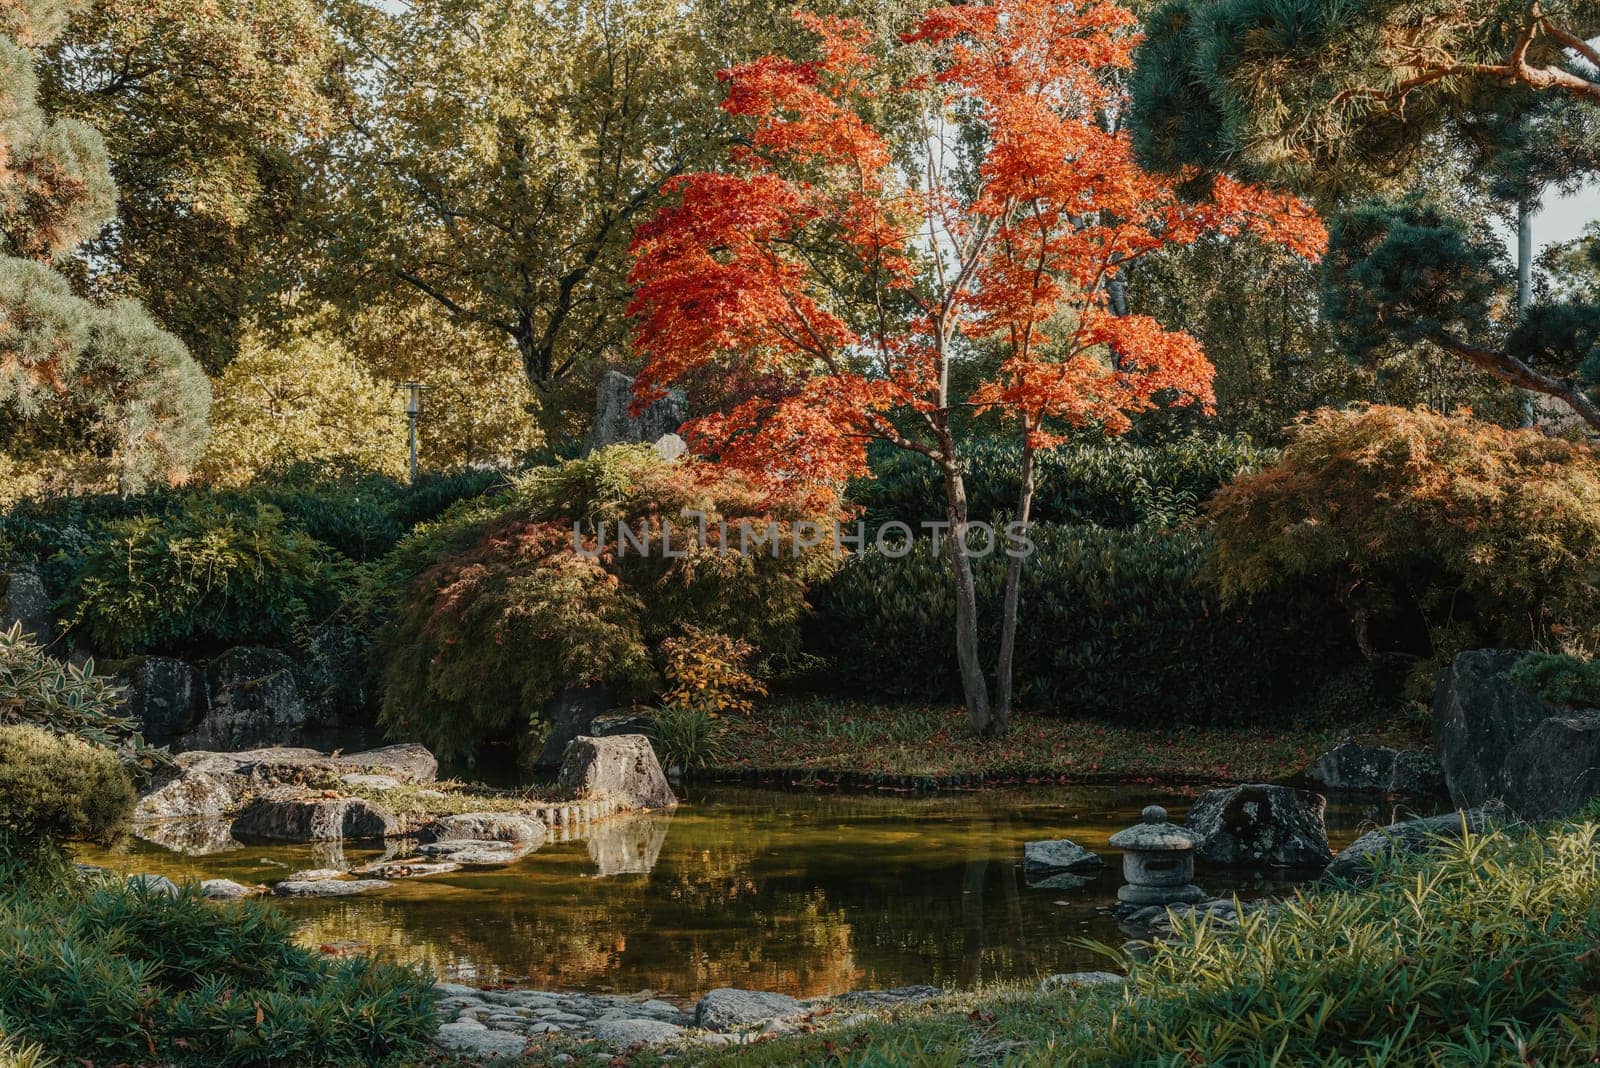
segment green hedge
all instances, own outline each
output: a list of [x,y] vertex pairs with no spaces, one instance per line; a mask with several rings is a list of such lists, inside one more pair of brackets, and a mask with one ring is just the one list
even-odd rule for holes
[[[1024,565],[1015,675],[1019,703],[1023,708],[1100,717],[1124,723],[1223,723],[1270,714],[1288,700],[1301,699],[1301,714],[1316,715],[1308,683],[1316,679],[1341,709],[1375,700],[1341,616],[1328,611],[1325,593],[1306,584],[1258,599],[1256,605],[1225,609],[1200,576],[1206,557],[1206,536],[1198,530],[1040,525],[1032,535],[1037,549]],[[911,554],[892,560],[874,549],[851,559],[813,598],[818,610],[812,638],[843,684],[884,693],[955,699],[960,693],[953,652],[954,593],[947,564],[919,540]],[[1006,558],[999,553],[978,562],[979,606],[987,666],[992,666]]]
[[[1126,527],[1148,522],[1166,525],[1194,514],[1200,504],[1239,473],[1270,463],[1273,453],[1240,439],[1189,436],[1156,446],[1117,441],[1101,444],[1072,444],[1037,455],[1033,519],[1038,522]],[[875,449],[871,457],[874,477],[853,482],[848,497],[865,508],[868,524],[898,521],[916,527],[925,522],[945,519],[943,478],[931,462],[917,454],[887,447]],[[1015,514],[1019,487],[1020,446],[1011,439],[977,438],[962,443],[971,518],[990,522]]]

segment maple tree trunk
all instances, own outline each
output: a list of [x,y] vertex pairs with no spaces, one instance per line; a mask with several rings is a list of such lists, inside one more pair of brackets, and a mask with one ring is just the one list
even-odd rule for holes
[[963,478],[954,455],[953,440],[946,434],[945,461],[943,465],[947,497],[947,513],[950,529],[945,548],[953,573],[956,595],[955,641],[966,706],[972,728],[980,735],[990,733],[992,720],[987,683],[979,659],[975,581],[966,543],[968,509]]
[[[1020,592],[1020,579],[1025,558],[1018,552],[1010,555],[1006,575],[1002,611],[1002,626],[995,682],[996,689],[993,716],[995,734],[1008,730],[1011,707],[1014,654]],[[1025,532],[1030,523],[1032,499],[1035,487],[1034,451],[1024,439],[1021,467],[1021,485],[1016,521]]]

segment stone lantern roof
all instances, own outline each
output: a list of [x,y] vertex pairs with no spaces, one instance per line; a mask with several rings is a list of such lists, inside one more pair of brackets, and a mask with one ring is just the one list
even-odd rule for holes
[[1168,822],[1165,809],[1157,805],[1151,805],[1142,810],[1142,822],[1112,835],[1109,840],[1110,845],[1121,850],[1158,852],[1192,850],[1197,846],[1201,836],[1180,826]]

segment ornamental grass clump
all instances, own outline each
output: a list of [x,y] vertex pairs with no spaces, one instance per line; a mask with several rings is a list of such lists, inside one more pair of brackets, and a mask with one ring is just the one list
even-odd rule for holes
[[1082,1050],[1084,1063],[1128,1065],[1183,1064],[1453,1065],[1590,1063],[1600,1039],[1600,824],[1573,821],[1538,833],[1503,830],[1466,838],[1428,860],[1384,858],[1371,888],[1306,893],[1244,918],[1236,932],[1201,920],[1179,922],[1176,942],[1160,947],[1148,963],[1131,965],[1133,987],[1096,1030],[1095,1048]]

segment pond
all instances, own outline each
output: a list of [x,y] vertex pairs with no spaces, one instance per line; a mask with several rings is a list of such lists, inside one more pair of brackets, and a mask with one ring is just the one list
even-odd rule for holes
[[[1106,840],[1154,800],[1180,818],[1190,799],[1144,786],[1035,787],[919,797],[870,794],[795,793],[718,787],[692,790],[678,811],[617,818],[595,825],[586,839],[551,842],[513,866],[403,881],[365,898],[272,901],[299,921],[308,944],[367,947],[396,958],[426,962],[443,978],[478,985],[505,982],[545,989],[630,993],[646,989],[689,998],[723,985],[811,996],[911,984],[964,986],[1105,966],[1084,939],[1116,945],[1128,938],[1108,912],[1120,880],[1120,859]],[[147,871],[182,879],[227,878],[249,884],[273,881],[296,869],[365,862],[381,852],[349,846],[244,846],[197,857],[132,839],[115,850],[85,850],[80,860],[126,872]],[[1025,841],[1067,837],[1107,858],[1107,871],[1090,884],[1072,891],[1029,888],[1021,870]],[[1253,896],[1317,876],[1318,872],[1225,872],[1203,867],[1197,879],[1207,890]],[[1396,805],[1329,804],[1329,835],[1336,849],[1370,826],[1399,818]]]

